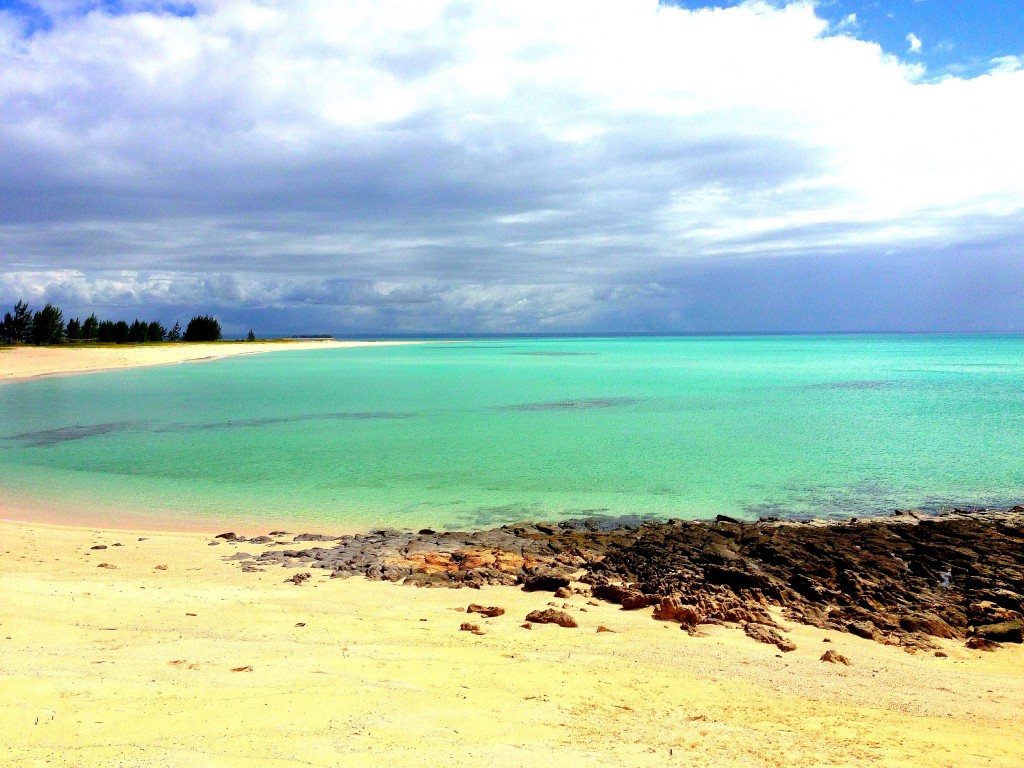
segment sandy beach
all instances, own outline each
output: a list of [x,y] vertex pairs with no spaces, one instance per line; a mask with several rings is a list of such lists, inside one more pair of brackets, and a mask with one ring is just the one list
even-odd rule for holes
[[135,367],[143,367],[209,360],[241,355],[278,351],[335,348],[414,343],[401,341],[281,340],[277,341],[192,343],[110,346],[23,346],[0,348],[0,383],[49,376],[66,375]]
[[[798,648],[785,655],[730,628],[706,627],[705,637],[692,637],[642,611],[626,612],[612,605],[501,586],[477,590],[421,589],[317,573],[299,586],[286,580],[293,572],[281,567],[245,574],[226,559],[238,550],[205,534],[92,529],[8,522],[0,524],[0,643],[0,749],[6,765],[258,766],[433,765],[450,762],[499,765],[890,766],[1019,766],[1024,751],[1024,650],[1019,645],[984,654],[950,641],[945,657],[905,652],[845,634],[782,623]],[[563,603],[580,627],[521,626],[528,611]],[[463,612],[470,603],[501,606],[507,613],[494,619]],[[818,660],[825,649],[834,649],[852,661],[849,667]],[[483,635],[459,630],[466,621],[480,625]]]

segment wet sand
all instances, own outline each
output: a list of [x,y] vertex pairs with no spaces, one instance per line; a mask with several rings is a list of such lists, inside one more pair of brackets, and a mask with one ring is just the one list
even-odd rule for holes
[[[730,628],[705,626],[706,637],[691,637],[674,625],[578,595],[565,599],[512,587],[421,589],[359,578],[333,579],[323,570],[298,585],[285,580],[298,571],[277,566],[246,574],[225,558],[239,551],[205,534],[114,530],[5,522],[0,524],[0,749],[9,765],[260,766],[430,765],[457,763],[508,765],[868,766],[1019,766],[1024,754],[1024,648],[1008,645],[993,653],[967,650],[961,642],[941,641],[945,659],[779,620],[798,649],[785,655]],[[575,618],[580,627],[522,626],[524,615],[553,602]],[[504,607],[505,615],[489,618],[463,612],[470,603]],[[849,667],[818,660],[830,647],[850,659]],[[482,635],[459,630],[462,622],[479,624]]]

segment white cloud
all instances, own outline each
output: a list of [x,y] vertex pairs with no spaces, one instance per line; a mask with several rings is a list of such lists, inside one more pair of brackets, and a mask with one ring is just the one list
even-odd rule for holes
[[918,36],[911,32],[906,37],[909,45],[908,52],[916,54],[921,52],[922,48],[922,41]]
[[[71,270],[103,296],[125,295],[155,301],[211,296],[228,303],[272,304],[336,281],[439,285],[436,301],[503,320],[518,313],[541,324],[562,305],[581,320],[604,285],[648,283],[649,273],[692,259],[959,245],[1020,231],[1024,197],[1024,156],[1019,151],[1019,109],[1024,83],[1020,62],[1000,61],[982,78],[927,81],[922,67],[884,54],[879,47],[841,34],[856,18],[830,28],[805,1],[780,7],[762,2],[692,12],[646,0],[446,1],[211,0],[197,4],[198,15],[75,13],[84,3],[50,3],[55,26],[23,40],[9,14],[0,15],[0,261],[10,273],[45,275],[53,287],[76,283],[53,276]],[[123,267],[179,286],[161,293],[148,278],[125,285],[106,275]],[[922,41],[910,34],[910,53],[919,52]],[[400,291],[381,294],[400,307]]]

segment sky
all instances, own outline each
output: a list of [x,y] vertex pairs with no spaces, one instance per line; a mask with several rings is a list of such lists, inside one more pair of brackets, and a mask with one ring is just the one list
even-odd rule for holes
[[189,2],[58,0],[0,0],[0,305],[56,303],[71,315],[186,321],[193,314],[215,313],[229,335],[311,333],[1014,331],[1024,330],[1024,0],[916,0],[702,3],[647,0],[196,0]]

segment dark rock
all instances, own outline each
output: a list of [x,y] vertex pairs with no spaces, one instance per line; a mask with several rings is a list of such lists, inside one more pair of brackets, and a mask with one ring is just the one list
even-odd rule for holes
[[549,568],[535,568],[528,572],[525,572],[521,578],[524,591],[544,591],[555,592],[560,588],[569,586],[569,578]]
[[536,610],[529,613],[526,617],[526,622],[531,623],[552,623],[562,627],[571,628],[579,627],[577,623],[571,616],[564,612],[550,608],[541,611]]
[[311,578],[311,574],[307,572],[297,573],[285,580],[286,583],[292,583],[296,585],[301,585],[310,578]]
[[239,538],[237,534],[233,532],[228,532],[216,535],[214,538],[221,539],[228,541],[234,541]]
[[103,550],[107,549],[107,545],[95,545],[89,548],[92,550]]
[[1024,639],[1024,622],[1017,620],[993,624],[983,625],[975,627],[974,636],[983,638],[994,642],[1003,643],[1021,643]]
[[864,621],[856,621],[849,623],[846,627],[847,631],[856,636],[861,637],[866,639],[877,640],[879,636],[874,625]]
[[763,574],[750,573],[736,568],[710,564],[704,567],[705,578],[709,583],[729,586],[735,590],[746,589],[760,589],[771,586],[768,580]]

